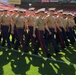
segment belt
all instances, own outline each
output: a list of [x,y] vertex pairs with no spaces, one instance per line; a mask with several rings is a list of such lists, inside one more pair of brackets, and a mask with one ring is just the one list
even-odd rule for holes
[[15,28],[22,29],[23,29],[23,27],[17,27]]
[[3,26],[10,27],[8,25],[0,25]]

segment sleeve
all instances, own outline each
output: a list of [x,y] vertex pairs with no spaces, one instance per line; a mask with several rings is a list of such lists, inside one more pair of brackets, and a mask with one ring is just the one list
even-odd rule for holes
[[56,18],[56,22],[58,25],[59,21],[59,17]]
[[46,27],[47,24],[46,19],[44,19],[44,24]]
[[54,17],[54,24],[56,24],[56,19]]
[[38,19],[36,19],[34,25],[37,26],[38,26]]
[[9,20],[9,24],[11,24],[11,18],[12,17],[8,16]]
[[26,18],[24,16],[24,22],[26,22]]
[[48,23],[48,16],[45,20],[46,24]]
[[14,24],[15,26],[17,22],[17,18],[15,18],[14,20]]
[[1,16],[0,18],[0,24],[1,22]]
[[28,25],[29,21],[29,17],[26,17],[25,24]]
[[28,18],[27,16],[26,21],[29,22],[29,17]]
[[69,25],[69,20],[67,18],[67,22],[66,27],[70,26]]
[[2,23],[2,15],[0,18],[0,23]]
[[74,19],[72,19],[72,20],[73,25],[72,23],[73,27],[75,24]]

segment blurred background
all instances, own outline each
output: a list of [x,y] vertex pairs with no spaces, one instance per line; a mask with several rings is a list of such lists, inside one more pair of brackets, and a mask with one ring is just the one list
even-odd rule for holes
[[30,7],[35,7],[37,9],[43,7],[45,7],[47,9],[50,7],[55,7],[57,10],[62,9],[69,11],[76,11],[76,0],[0,0],[1,1],[8,3],[14,5],[12,6],[21,7],[27,9]]

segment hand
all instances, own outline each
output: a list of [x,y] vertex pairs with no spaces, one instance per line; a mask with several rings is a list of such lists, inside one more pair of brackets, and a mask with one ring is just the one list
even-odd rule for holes
[[36,38],[36,36],[37,35],[33,34],[33,37]]
[[65,29],[65,31],[66,33],[67,29]]
[[53,33],[49,32],[49,36],[50,35]]
[[60,32],[62,32],[61,28],[60,30],[59,28]]
[[24,32],[26,32],[26,29],[24,29]]
[[57,31],[58,30],[54,30],[55,34]]
[[31,30],[28,28],[24,29],[29,32]]
[[12,29],[11,34],[14,34],[14,31]]
[[28,29],[28,33],[30,31],[29,27]]

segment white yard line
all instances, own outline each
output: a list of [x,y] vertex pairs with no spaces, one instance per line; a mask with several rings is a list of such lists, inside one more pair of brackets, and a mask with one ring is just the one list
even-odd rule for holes
[[[24,53],[24,54],[31,56],[34,56],[40,58],[45,58],[52,61],[64,64],[70,63],[68,62],[66,62],[59,60],[55,60],[51,58],[48,58],[43,56],[39,56],[34,54]],[[17,51],[19,50],[13,50],[9,49],[9,50],[19,53],[23,53],[22,51],[20,52]],[[72,65],[72,66],[76,65],[76,64],[70,62],[71,63],[68,65]],[[4,47],[0,46],[0,48],[6,49],[6,47]]]

